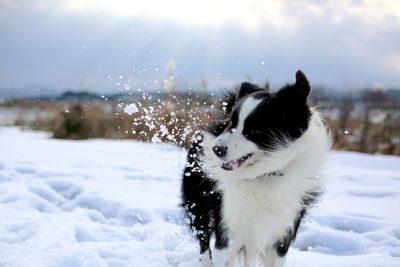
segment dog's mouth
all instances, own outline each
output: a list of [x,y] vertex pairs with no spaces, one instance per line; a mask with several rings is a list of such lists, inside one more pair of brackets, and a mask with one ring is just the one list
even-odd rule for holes
[[254,153],[249,153],[238,159],[232,161],[226,162],[221,165],[222,169],[227,170],[229,171],[238,169],[242,166],[244,162],[250,158],[250,157],[254,155]]

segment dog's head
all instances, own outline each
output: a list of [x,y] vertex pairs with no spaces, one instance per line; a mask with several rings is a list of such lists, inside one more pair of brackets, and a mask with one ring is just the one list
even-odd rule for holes
[[291,143],[300,138],[307,129],[311,115],[311,112],[307,104],[307,98],[310,91],[310,86],[306,77],[301,71],[297,71],[296,76],[296,83],[285,86],[275,93],[270,93],[254,84],[248,83],[242,83],[237,95],[237,101],[232,111],[229,123],[223,133],[217,136],[212,146],[212,150],[219,162],[219,167],[226,171],[236,171],[241,172],[257,163],[260,159],[264,158],[273,152],[284,149]]

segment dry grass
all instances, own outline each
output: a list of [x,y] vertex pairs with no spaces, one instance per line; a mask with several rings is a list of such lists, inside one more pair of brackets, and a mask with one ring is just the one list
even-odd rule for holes
[[[52,132],[54,138],[73,139],[105,138],[118,139],[133,139],[148,142],[161,142],[172,143],[185,147],[189,146],[193,135],[202,125],[206,125],[216,118],[220,111],[215,109],[218,105],[211,105],[216,100],[187,98],[181,99],[171,97],[161,100],[148,97],[143,99],[129,102],[109,101],[74,102],[32,101],[17,101],[2,103],[2,106],[36,110],[37,114],[33,119],[27,119],[21,115],[16,120],[14,124]],[[339,106],[340,116],[331,116],[334,103],[329,106],[320,106],[334,136],[334,149],[357,151],[369,153],[376,153],[400,155],[400,124],[399,109],[391,107],[372,107],[366,104],[364,112],[356,116],[350,116],[353,107]],[[130,115],[124,112],[124,107],[133,102],[137,105],[138,111]],[[374,122],[370,115],[380,111],[382,119]]]
[[[134,101],[139,110],[131,115],[124,112],[124,108],[128,103],[124,103],[116,101],[70,102],[41,103],[39,106],[56,115],[49,117],[44,117],[38,114],[33,120],[25,119],[21,114],[15,121],[15,125],[29,127],[38,130],[44,130],[52,132],[54,138],[67,139],[80,139],[99,138],[122,139],[133,139],[148,142],[164,142],[173,143],[185,147],[189,147],[192,136],[199,129],[201,125],[207,125],[213,117],[215,112],[210,107],[210,101],[207,99],[196,100],[190,99],[181,100],[174,98],[170,98],[162,101],[158,99],[154,101],[150,99],[138,101]],[[21,106],[24,109],[35,107],[35,104],[31,105],[26,105],[24,101]],[[13,104],[19,106],[18,102]]]

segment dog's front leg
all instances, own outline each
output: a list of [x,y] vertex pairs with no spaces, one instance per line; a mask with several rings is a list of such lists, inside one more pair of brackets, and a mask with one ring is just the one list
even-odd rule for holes
[[214,253],[213,260],[213,267],[233,267],[239,251],[241,250],[236,247],[235,245],[222,249],[216,249]]
[[285,256],[282,257],[278,255],[275,249],[276,248],[267,248],[265,253],[261,254],[260,253],[260,257],[264,266],[265,267],[283,267],[285,260]]

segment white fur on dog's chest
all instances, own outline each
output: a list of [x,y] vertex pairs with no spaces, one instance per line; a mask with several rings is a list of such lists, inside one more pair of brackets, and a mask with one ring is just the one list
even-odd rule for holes
[[286,234],[288,229],[292,227],[294,221],[301,207],[301,196],[300,192],[293,192],[291,187],[285,189],[286,183],[290,178],[283,176],[267,176],[252,181],[240,180],[230,177],[221,181],[220,188],[223,192],[223,216],[224,220],[229,227],[234,236],[234,240],[243,243],[237,245],[243,245],[251,252],[265,251],[266,247],[271,247],[281,238]]

